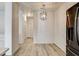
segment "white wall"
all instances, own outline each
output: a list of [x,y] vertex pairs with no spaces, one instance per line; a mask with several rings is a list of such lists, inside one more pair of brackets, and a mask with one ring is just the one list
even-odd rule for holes
[[13,54],[18,50],[19,46],[19,15],[18,17],[19,13],[19,7],[18,3],[14,2],[16,3],[12,3],[12,54]]
[[4,34],[4,15],[5,11],[4,6],[5,6],[3,2],[0,2],[0,34]]
[[4,7],[4,3],[0,3],[0,48],[3,48],[4,46],[4,27],[5,29],[4,25],[5,27],[4,20],[4,12],[5,14]]
[[71,3],[73,2],[69,3],[68,2],[66,3],[65,3],[59,8],[55,11],[55,33],[54,31],[55,35],[55,41],[54,41],[56,44],[57,45],[65,52],[66,52],[66,10],[75,4],[76,3]]
[[10,55],[12,55],[12,3],[11,2],[7,2],[6,4],[5,2],[5,18],[4,16],[5,20],[5,48],[9,48],[9,51],[5,54]]
[[4,21],[4,10],[1,10],[0,8],[0,48],[3,48],[4,46],[4,24],[5,26]]
[[5,20],[5,41],[4,39],[5,43],[5,48],[9,48],[8,53],[7,51],[6,55],[13,55],[19,47],[18,43],[19,39],[19,25],[18,12],[18,7],[17,3],[14,3],[9,2],[5,3],[5,18],[4,16]]
[[38,26],[38,21],[37,23],[38,19],[38,16],[37,18],[38,13],[37,12],[33,12],[34,19],[33,24],[33,42],[36,43],[37,41],[36,42],[37,38],[37,34]]
[[5,11],[0,9],[0,34],[4,34],[4,13]]
[[22,9],[20,7],[19,9],[19,42],[20,44],[24,43],[24,39],[26,38],[26,24],[27,18],[25,22],[26,15]]
[[[37,36],[36,38],[34,35],[34,44],[35,43],[53,43],[54,41],[54,15],[53,11],[48,11],[47,14],[47,20],[44,21],[40,19],[39,11],[38,13],[37,11],[38,14],[34,17],[38,17],[34,19],[36,19],[37,20],[33,20],[36,22],[34,26],[34,30],[37,30],[33,32],[35,32],[35,34],[33,34]],[[35,27],[35,25],[36,25],[36,26]]]

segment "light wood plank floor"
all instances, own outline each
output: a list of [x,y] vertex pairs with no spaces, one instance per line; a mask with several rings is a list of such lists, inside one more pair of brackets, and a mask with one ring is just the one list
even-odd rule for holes
[[16,52],[15,56],[65,56],[65,53],[59,48],[54,44],[34,44],[32,41],[32,39],[26,39],[24,43],[25,44],[22,44],[20,49]]

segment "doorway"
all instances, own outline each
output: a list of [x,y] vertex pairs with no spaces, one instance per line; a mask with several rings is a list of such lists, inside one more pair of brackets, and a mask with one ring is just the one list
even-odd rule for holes
[[32,39],[33,41],[33,17],[27,17],[27,19],[26,26],[27,24],[26,29],[27,30],[26,33],[27,31],[26,37],[27,35],[27,39]]

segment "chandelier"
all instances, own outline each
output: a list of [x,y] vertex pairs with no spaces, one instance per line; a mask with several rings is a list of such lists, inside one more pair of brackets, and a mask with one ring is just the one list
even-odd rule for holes
[[45,3],[44,5],[43,3],[42,8],[40,8],[40,19],[43,20],[47,20],[47,13],[45,7]]

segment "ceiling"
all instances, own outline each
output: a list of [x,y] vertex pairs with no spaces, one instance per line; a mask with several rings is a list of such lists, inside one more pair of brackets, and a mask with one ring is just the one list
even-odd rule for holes
[[46,10],[47,9],[51,9],[55,10],[63,4],[65,2],[22,2],[19,4],[26,6],[24,7],[29,7],[33,9],[34,10],[41,8],[44,3],[45,5]]

